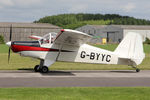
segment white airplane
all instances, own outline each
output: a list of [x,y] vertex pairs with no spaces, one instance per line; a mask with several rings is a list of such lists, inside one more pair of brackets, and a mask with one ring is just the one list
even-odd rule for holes
[[[12,29],[10,32],[10,42],[5,43],[11,48],[13,52],[18,53],[22,56],[25,56],[39,59],[40,60],[40,64],[35,66],[34,69],[37,72],[47,73],[49,71],[48,69],[51,65],[57,61],[70,62],[90,63],[103,64],[114,64],[127,65],[131,66],[136,69],[136,73],[137,72],[141,71],[136,66],[142,63],[142,62],[145,57],[145,55],[143,51],[143,41],[141,35],[136,33],[130,32],[128,33],[119,45],[114,52],[95,47],[90,45],[86,44],[92,37],[89,35],[85,33],[73,30],[67,29],[63,29],[59,34],[53,33],[46,34],[44,37],[35,36],[31,36],[31,38],[38,39],[37,41],[15,41],[11,42]],[[10,53],[10,48],[9,50],[9,55],[8,59],[9,61]]]

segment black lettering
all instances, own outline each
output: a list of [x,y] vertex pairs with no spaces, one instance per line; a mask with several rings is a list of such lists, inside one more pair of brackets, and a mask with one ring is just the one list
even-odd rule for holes
[[91,56],[88,54],[86,54],[86,56]]
[[85,58],[86,52],[84,51],[82,51],[80,56],[81,58]]
[[111,55],[107,55],[106,57],[106,61],[108,62],[112,61],[109,59],[111,59]]
[[100,54],[98,53],[96,53],[97,57],[97,61],[99,58]]
[[95,53],[91,52],[90,57],[91,60],[94,60],[95,58]]
[[104,54],[102,54],[102,60],[103,62],[106,55]]

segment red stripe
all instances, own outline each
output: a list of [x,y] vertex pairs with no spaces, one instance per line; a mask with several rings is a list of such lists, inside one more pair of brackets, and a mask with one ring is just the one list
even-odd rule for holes
[[[37,47],[28,46],[20,45],[11,45],[11,48],[13,52],[17,52],[26,51],[50,51],[57,52],[60,50],[58,49],[49,48]],[[75,51],[61,50],[61,52],[73,52]]]
[[56,49],[45,48],[39,47],[34,47],[30,46],[16,45],[12,45],[11,48],[13,51],[14,52],[27,51],[52,51],[50,50],[55,51],[59,51]]

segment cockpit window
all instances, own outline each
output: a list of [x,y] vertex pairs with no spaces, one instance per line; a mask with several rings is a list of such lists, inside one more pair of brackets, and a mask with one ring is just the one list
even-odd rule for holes
[[52,41],[51,42],[53,43],[57,35],[57,33],[53,32],[51,34],[51,39]]
[[50,34],[45,35],[42,39],[40,39],[41,44],[46,44],[50,42],[49,39],[50,41]]
[[41,40],[40,38],[40,43],[43,44],[48,44],[53,43],[53,42],[55,39],[57,35],[58,34],[54,32],[50,32],[52,33],[46,34]]
[[39,41],[16,41],[12,42],[12,44],[17,45],[32,46],[35,47],[40,47]]

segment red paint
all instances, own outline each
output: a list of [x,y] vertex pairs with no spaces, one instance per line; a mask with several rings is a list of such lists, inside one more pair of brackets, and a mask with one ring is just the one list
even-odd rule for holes
[[[13,52],[17,52],[26,51],[49,51],[47,52],[51,51],[55,52],[59,52],[59,49],[48,48],[38,47],[27,46],[19,45],[11,45],[11,48]],[[72,52],[74,51],[62,50],[60,51],[63,52]]]
[[54,51],[58,51],[55,49],[46,48],[38,47],[27,46],[19,45],[12,45],[11,48],[13,51],[14,52],[28,51],[52,51],[50,50]]
[[61,32],[64,32],[66,30],[62,29],[61,28]]

